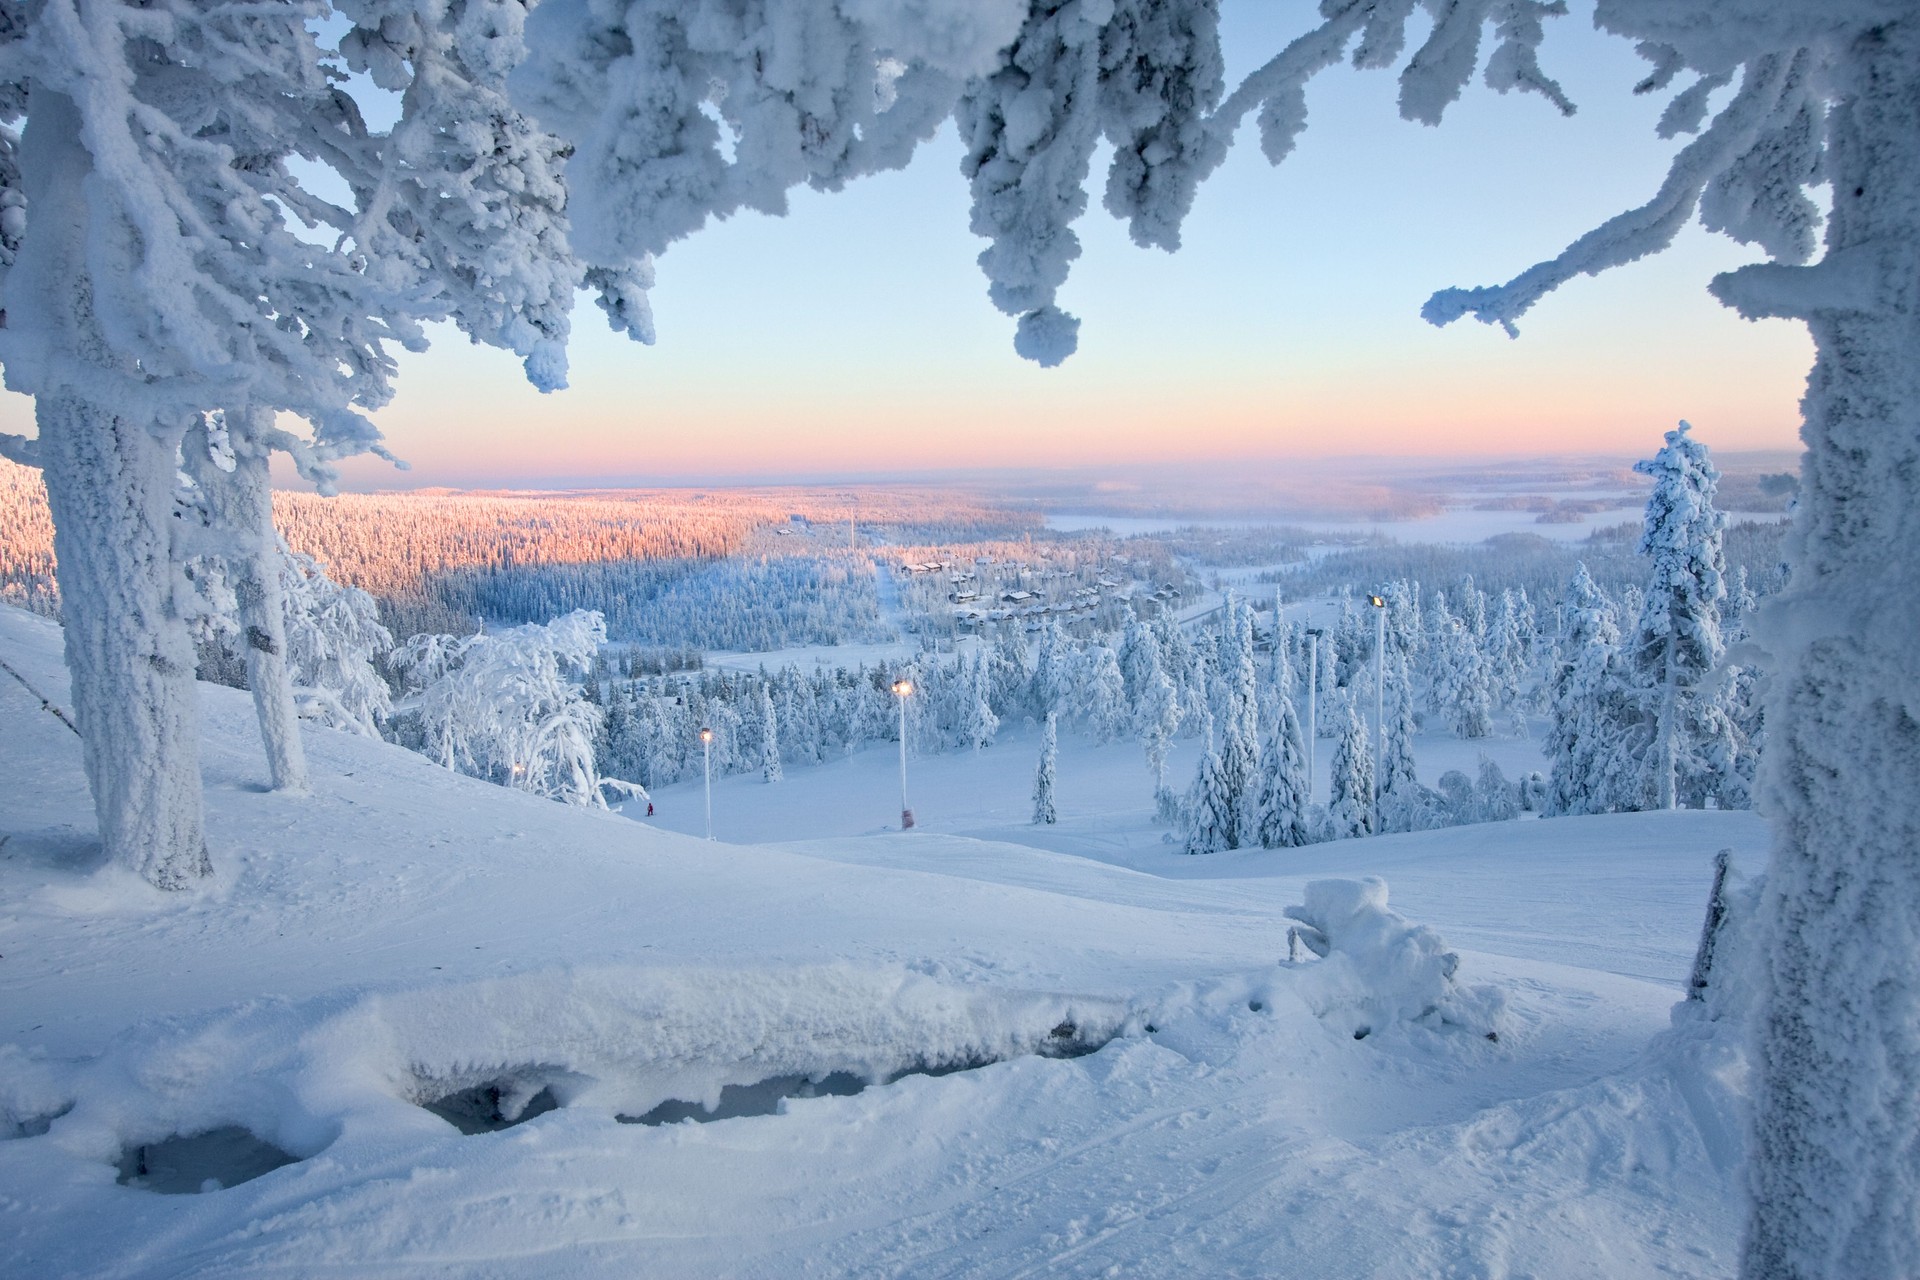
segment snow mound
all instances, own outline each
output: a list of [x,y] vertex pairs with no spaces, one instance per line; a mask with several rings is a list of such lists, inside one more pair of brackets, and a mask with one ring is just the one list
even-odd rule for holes
[[31,1118],[53,1116],[44,1140],[76,1162],[125,1162],[128,1152],[232,1128],[303,1159],[348,1136],[437,1135],[444,1123],[468,1134],[489,1132],[558,1107],[586,1106],[605,1113],[645,1115],[670,1100],[715,1110],[725,1091],[784,1077],[885,1081],[905,1073],[977,1065],[1026,1055],[1069,1056],[1109,1040],[1127,1025],[1130,1010],[1116,1001],[954,986],[908,972],[829,965],[791,969],[631,968],[544,971],[491,980],[306,1002],[258,1001],[191,1020],[160,1020],[132,1029],[96,1059],[65,1066],[16,1054],[0,1073],[0,1104],[14,1132],[27,1133]]
[[1490,986],[1464,987],[1455,981],[1460,959],[1431,927],[1413,924],[1388,908],[1388,887],[1378,876],[1361,879],[1309,881],[1304,890],[1305,903],[1287,907],[1285,914],[1297,922],[1292,934],[1323,960],[1302,971],[1296,990],[1318,1017],[1361,1038],[1389,1024],[1408,1022],[1462,1028],[1495,1040],[1507,1005],[1503,993]]

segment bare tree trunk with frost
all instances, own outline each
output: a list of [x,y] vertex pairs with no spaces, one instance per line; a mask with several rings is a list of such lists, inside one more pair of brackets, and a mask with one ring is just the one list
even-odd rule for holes
[[269,453],[262,441],[271,423],[271,414],[257,410],[229,410],[226,416],[234,469],[225,471],[212,460],[205,424],[191,428],[183,453],[191,473],[201,489],[223,544],[222,556],[237,603],[250,687],[275,790],[304,792],[309,784],[287,655],[284,594],[281,582],[282,557],[272,522]]
[[41,229],[34,255],[23,252],[9,282],[10,325],[33,326],[63,353],[69,390],[40,392],[35,402],[40,454],[51,513],[75,716],[106,854],[161,888],[179,889],[210,871],[202,824],[193,646],[174,597],[171,527],[177,435],[160,433],[135,417],[115,415],[96,397],[139,376],[110,351],[99,329],[86,266],[88,152],[79,143],[79,117],[66,97],[37,90],[23,148],[23,180]]

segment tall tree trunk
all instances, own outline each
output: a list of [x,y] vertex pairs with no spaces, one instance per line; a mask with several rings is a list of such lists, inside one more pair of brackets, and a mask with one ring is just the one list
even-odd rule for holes
[[57,368],[35,392],[40,451],[52,519],[76,722],[106,853],[163,889],[181,889],[210,871],[203,830],[192,643],[174,597],[171,527],[177,434],[162,435],[147,420],[110,409],[113,386],[137,384],[139,371],[109,349],[96,317],[85,249],[91,232],[85,187],[91,164],[80,135],[78,114],[67,97],[35,86],[33,111],[23,138],[23,180],[37,230],[9,276],[9,321],[49,345],[48,364]]
[[1679,670],[1677,657],[1678,639],[1670,630],[1664,641],[1665,659],[1663,665],[1664,677],[1657,717],[1656,784],[1656,807],[1662,811],[1676,808]]
[[308,789],[308,775],[288,664],[280,549],[272,522],[269,453],[260,442],[272,416],[263,410],[229,410],[226,415],[235,468],[229,473],[211,461],[205,425],[197,425],[189,433],[184,455],[229,549],[224,555],[236,599],[245,648],[248,678],[275,790],[300,792]]
[[1920,19],[1902,19],[1862,37],[1838,59],[1842,91],[1826,171],[1835,191],[1825,262],[1812,268],[1748,268],[1725,291],[1751,313],[1798,314],[1808,319],[1819,353],[1806,398],[1804,490],[1793,536],[1793,581],[1771,625],[1778,667],[1767,709],[1769,739],[1761,799],[1775,834],[1768,888],[1768,991],[1758,1030],[1755,1146],[1744,1271],[1754,1277],[1912,1276],[1920,1262],[1920,713],[1914,639],[1920,620],[1920,182]]

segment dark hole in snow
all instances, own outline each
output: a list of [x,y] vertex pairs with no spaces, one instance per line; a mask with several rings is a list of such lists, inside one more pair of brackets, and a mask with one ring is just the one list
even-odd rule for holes
[[[775,1076],[750,1085],[723,1085],[717,1106],[710,1110],[700,1104],[670,1098],[643,1115],[616,1114],[619,1123],[655,1126],[691,1120],[704,1123],[726,1119],[779,1114],[781,1103],[788,1099],[854,1096],[874,1084],[889,1085],[911,1076],[941,1077],[988,1066],[1008,1059],[985,1057],[955,1062],[915,1066],[897,1072],[875,1083],[851,1072],[835,1072],[820,1076],[792,1075]],[[1072,1022],[1063,1022],[1050,1032],[1048,1041],[1033,1049],[1033,1055],[1054,1059],[1072,1059],[1092,1054],[1115,1038],[1111,1033],[1095,1041],[1080,1038],[1079,1030]]]
[[0,1130],[0,1140],[8,1140],[42,1136],[48,1132],[53,1121],[67,1114],[73,1108],[71,1102],[53,1112],[7,1120]]
[[1370,1034],[1371,1028],[1367,1026],[1360,1026],[1354,1032],[1352,1037],[1356,1040],[1363,1040]]
[[1260,1000],[1251,1000],[1248,1005],[1248,1008],[1251,1012],[1258,1013],[1263,1011],[1265,1006]]
[[224,1126],[195,1135],[176,1136],[154,1143],[126,1148],[118,1163],[118,1183],[163,1194],[188,1194],[223,1189],[253,1180],[277,1168],[296,1162],[298,1158],[238,1126]]
[[426,1109],[454,1126],[466,1135],[495,1132],[520,1124],[558,1108],[559,1103],[549,1087],[543,1087],[518,1106],[513,1105],[517,1095],[510,1089],[504,1093],[499,1082],[469,1088],[420,1104]]
[[870,1082],[850,1073],[836,1071],[818,1079],[797,1075],[776,1076],[752,1085],[729,1085],[722,1088],[717,1106],[710,1111],[699,1104],[675,1099],[668,1099],[641,1116],[616,1115],[618,1121],[652,1126],[677,1123],[689,1120],[707,1122],[734,1118],[777,1114],[784,1099],[852,1096],[864,1090]]

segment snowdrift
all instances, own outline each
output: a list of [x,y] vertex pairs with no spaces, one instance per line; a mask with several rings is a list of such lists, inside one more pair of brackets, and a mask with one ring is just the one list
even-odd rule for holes
[[[96,866],[75,738],[24,689],[0,680],[0,1003],[9,1019],[0,1040],[0,1273],[41,1276],[352,1274],[1003,1275],[1028,1269],[1149,1275],[1725,1274],[1734,1251],[1740,1086],[1736,1015],[1663,1033],[1685,966],[1662,985],[1544,959],[1519,882],[1548,837],[1605,848],[1615,875],[1684,858],[1704,871],[1717,835],[1752,851],[1740,825],[1579,819],[1486,837],[1473,858],[1508,867],[1511,924],[1487,882],[1469,900],[1435,893],[1461,862],[1459,832],[1367,842],[1295,862],[1222,861],[1222,879],[1174,881],[1059,854],[942,835],[824,842],[801,851],[710,844],[472,783],[383,744],[311,730],[312,797],[267,794],[245,696],[203,687],[209,823],[219,875],[204,892],[166,896]],[[1301,874],[1363,848],[1506,954],[1449,949],[1438,928],[1399,916],[1379,880]],[[1561,955],[1619,954],[1623,970],[1691,952],[1693,938],[1606,916],[1570,927]],[[59,702],[58,632],[38,620],[0,609],[0,655]],[[1289,927],[1325,947],[1289,960]]]

